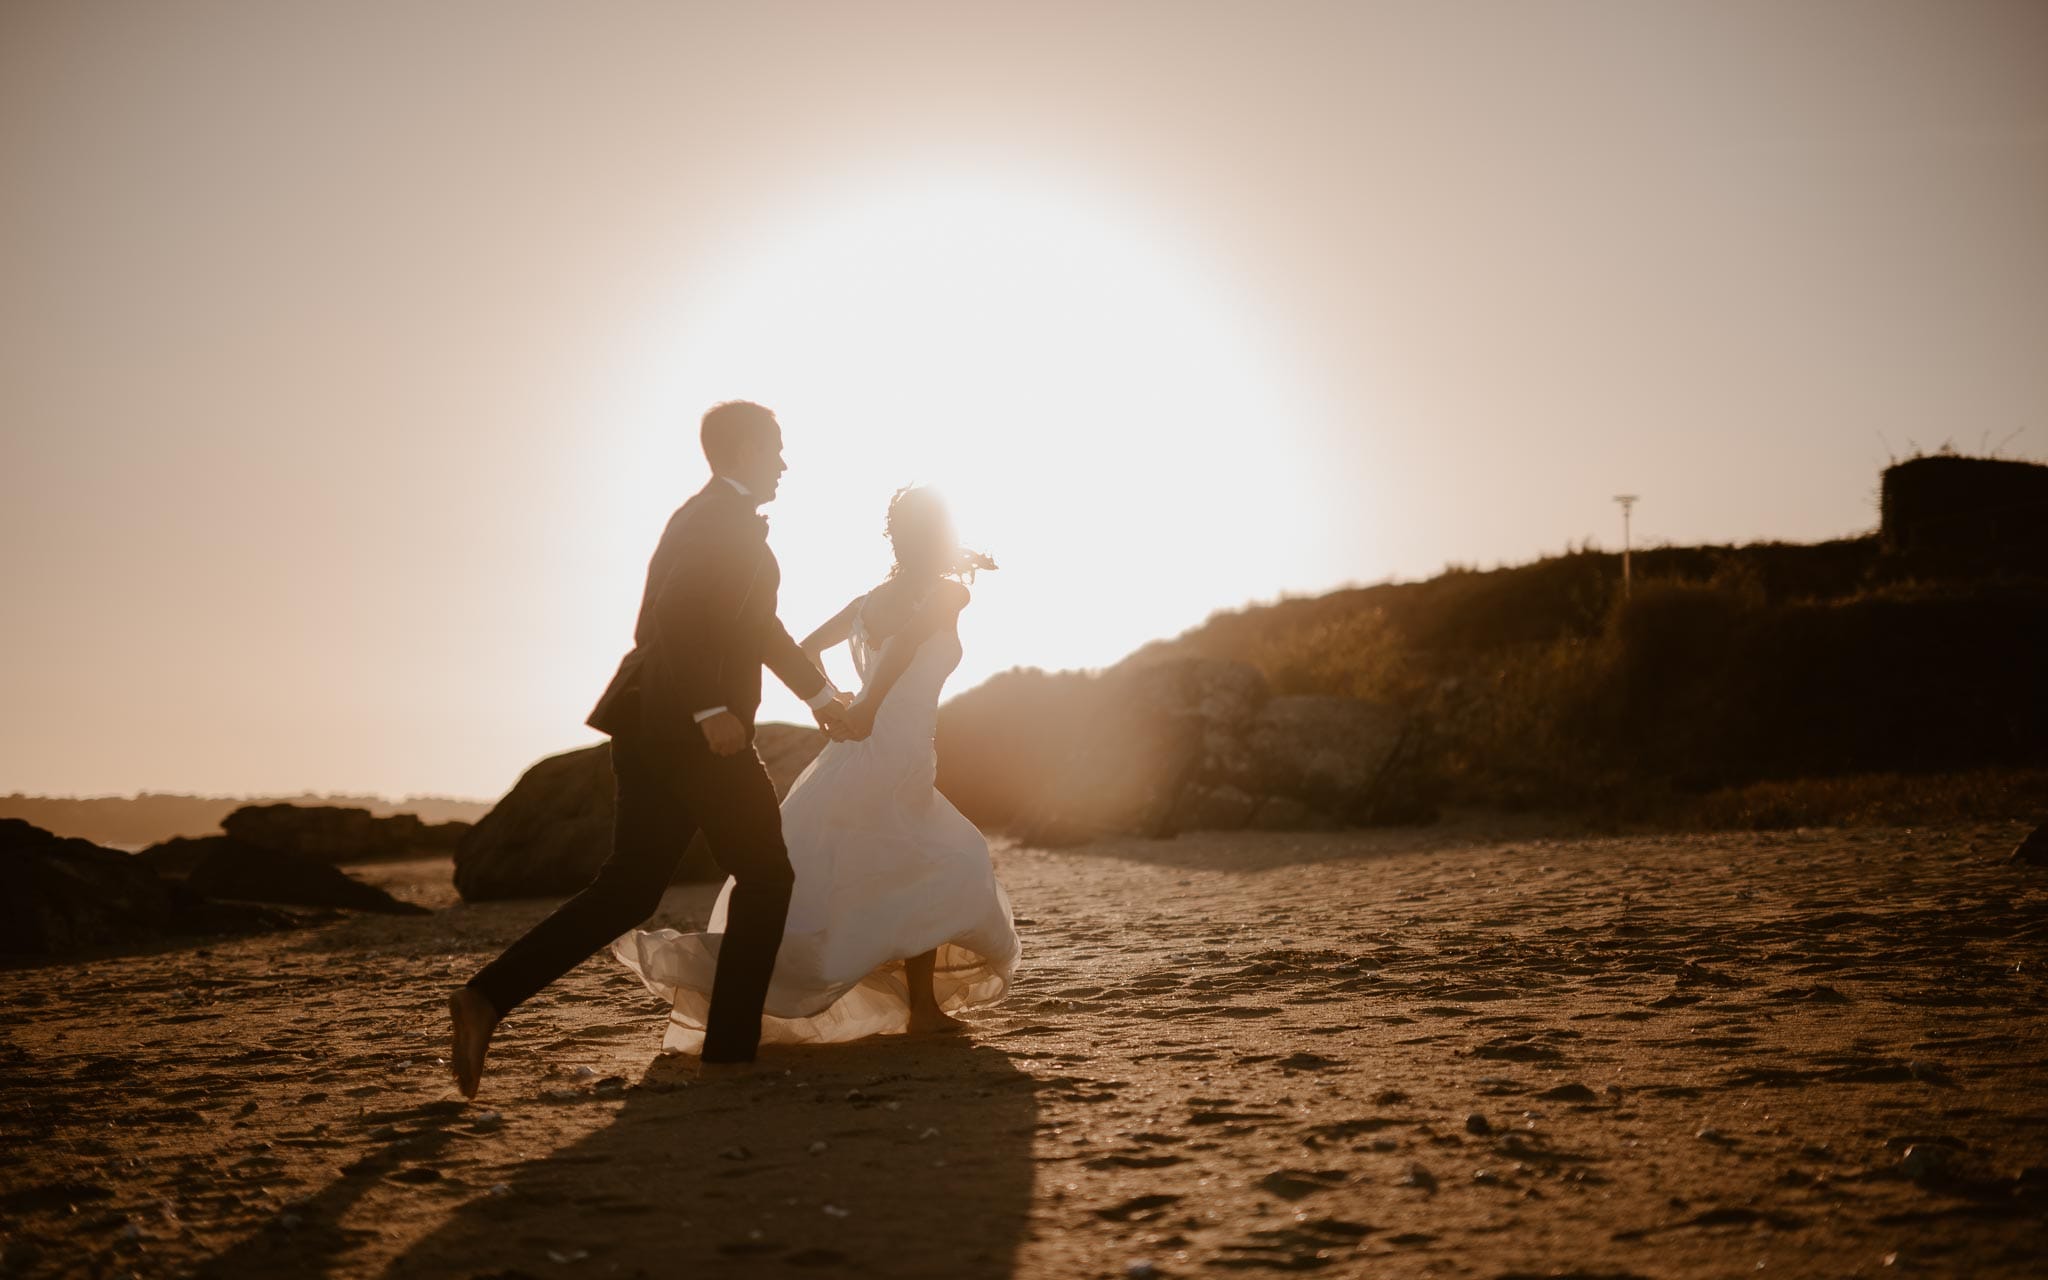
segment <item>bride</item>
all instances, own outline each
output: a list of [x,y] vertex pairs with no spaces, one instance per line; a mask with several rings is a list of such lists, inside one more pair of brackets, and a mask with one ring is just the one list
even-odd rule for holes
[[[955,623],[970,597],[963,580],[996,565],[985,556],[961,549],[943,501],[930,489],[908,488],[893,496],[886,519],[896,561],[888,579],[827,620],[801,645],[815,665],[837,643],[848,643],[863,688],[847,712],[864,739],[831,742],[797,780],[780,808],[784,839],[797,878],[763,1018],[763,1044],[848,1041],[881,1032],[956,1030],[962,1026],[950,1013],[996,1002],[1005,995],[1020,952],[1010,904],[981,833],[936,790],[934,737],[940,691],[963,654]],[[700,1053],[719,946],[733,884],[728,878],[703,933],[633,930],[612,943],[612,953],[672,1006],[664,1052]]]

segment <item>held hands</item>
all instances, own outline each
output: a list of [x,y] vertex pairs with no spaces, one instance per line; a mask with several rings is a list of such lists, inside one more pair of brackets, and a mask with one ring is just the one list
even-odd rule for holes
[[747,745],[747,735],[743,725],[736,716],[729,711],[722,711],[700,722],[700,727],[713,754],[720,756],[732,756],[745,749]]
[[[851,696],[842,692],[813,712],[817,725],[836,741],[865,739],[872,730],[874,716],[873,707],[855,705]],[[745,728],[738,718],[729,711],[722,711],[698,723],[711,751],[717,756],[731,756],[745,750],[748,744]]]
[[855,731],[849,719],[850,696],[841,691],[833,700],[814,710],[814,716],[819,726],[835,741],[856,740],[867,736],[867,729]]
[[848,737],[858,740],[867,738],[873,730],[877,707],[875,703],[867,700],[854,700],[844,709],[844,721]]

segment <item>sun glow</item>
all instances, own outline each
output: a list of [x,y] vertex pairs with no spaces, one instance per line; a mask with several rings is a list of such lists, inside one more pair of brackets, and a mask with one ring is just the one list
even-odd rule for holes
[[[1041,184],[955,177],[869,189],[865,198],[805,201],[809,216],[758,229],[713,272],[693,271],[633,373],[630,401],[610,414],[611,451],[644,460],[622,500],[597,520],[608,590],[632,600],[657,521],[703,475],[690,426],[705,405],[744,396],[774,407],[783,422],[791,472],[769,513],[785,575],[782,616],[797,635],[875,582],[889,566],[881,519],[890,492],[907,483],[937,484],[951,502],[963,539],[1004,566],[982,580],[962,628],[968,654],[953,692],[1008,666],[1101,666],[1224,607],[1296,586],[1333,513],[1334,484],[1300,442],[1321,427],[1304,419],[1313,398],[1267,355],[1247,307],[1184,249],[1104,203],[1054,196]],[[772,696],[765,714],[794,716],[795,701]]]

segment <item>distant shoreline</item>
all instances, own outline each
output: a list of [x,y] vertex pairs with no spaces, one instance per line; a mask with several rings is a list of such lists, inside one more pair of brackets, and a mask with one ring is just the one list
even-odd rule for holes
[[146,793],[129,796],[68,797],[29,796],[17,793],[0,797],[0,818],[19,818],[59,835],[86,839],[105,846],[132,851],[179,836],[198,837],[220,833],[222,819],[244,805],[281,803],[302,806],[328,806],[366,809],[376,818],[409,813],[430,824],[453,821],[475,822],[497,802],[433,796],[411,796],[395,800],[387,797],[338,795],[212,796]]

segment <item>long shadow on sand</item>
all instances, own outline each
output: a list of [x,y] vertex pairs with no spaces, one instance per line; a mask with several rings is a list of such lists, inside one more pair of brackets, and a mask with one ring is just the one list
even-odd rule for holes
[[304,1225],[290,1233],[262,1232],[204,1266],[206,1275],[321,1274],[350,1268],[342,1260],[365,1242],[381,1196],[423,1162],[446,1171],[435,1185],[405,1189],[446,1197],[448,1217],[389,1264],[386,1277],[441,1276],[863,1274],[892,1277],[1008,1277],[1030,1209],[1037,1110],[1033,1080],[999,1050],[964,1040],[891,1037],[851,1044],[765,1051],[755,1075],[699,1082],[685,1059],[657,1059],[639,1081],[518,1106],[595,1106],[624,1097],[611,1122],[559,1150],[533,1150],[517,1136],[520,1118],[508,1104],[500,1158],[531,1149],[531,1157],[514,1165],[461,1158],[476,1147],[479,1107],[462,1114],[451,1103],[423,1107],[402,1156],[360,1169],[299,1206]]

